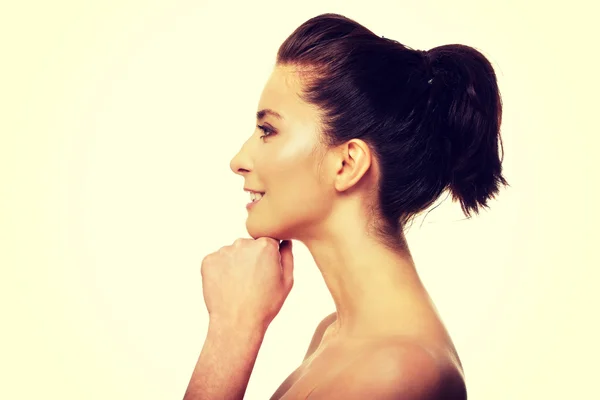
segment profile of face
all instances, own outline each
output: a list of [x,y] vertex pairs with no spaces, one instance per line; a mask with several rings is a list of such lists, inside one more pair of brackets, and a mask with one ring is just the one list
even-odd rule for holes
[[244,187],[259,192],[265,192],[262,198],[249,209],[246,224],[247,232],[254,238],[266,236],[281,240],[311,235],[326,218],[331,209],[334,192],[333,188],[320,173],[319,164],[326,154],[324,146],[320,143],[320,126],[318,110],[313,106],[301,100],[299,96],[302,82],[292,66],[276,66],[266,84],[259,100],[257,126],[254,131],[231,161],[230,166],[233,172],[244,177]]

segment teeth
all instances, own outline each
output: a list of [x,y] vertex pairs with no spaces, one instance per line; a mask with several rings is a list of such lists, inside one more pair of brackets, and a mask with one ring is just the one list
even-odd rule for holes
[[260,200],[262,198],[262,194],[253,192],[250,192],[250,196],[252,201],[254,202]]

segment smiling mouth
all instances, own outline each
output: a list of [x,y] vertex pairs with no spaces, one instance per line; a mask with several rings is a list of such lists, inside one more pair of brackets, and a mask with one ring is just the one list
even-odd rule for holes
[[246,208],[250,209],[251,208],[254,206],[264,197],[265,193],[257,192],[253,192],[249,191],[248,193],[249,193],[251,200],[246,206]]
[[252,204],[253,203],[255,203],[261,200],[264,195],[264,193],[256,193],[254,192],[250,194]]

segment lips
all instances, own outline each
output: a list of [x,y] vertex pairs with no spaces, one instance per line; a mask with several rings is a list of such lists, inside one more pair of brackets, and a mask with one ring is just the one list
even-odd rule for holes
[[260,201],[265,194],[265,192],[263,192],[256,190],[251,189],[247,187],[244,187],[244,191],[248,193],[252,202],[248,203],[246,207],[249,208]]
[[257,194],[259,195],[252,195],[253,197],[252,201],[246,205],[246,208],[250,209],[252,207],[262,200],[263,195]]

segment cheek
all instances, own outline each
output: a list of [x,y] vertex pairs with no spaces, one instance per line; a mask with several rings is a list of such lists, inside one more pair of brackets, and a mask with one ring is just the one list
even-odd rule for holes
[[304,219],[314,217],[318,218],[327,207],[327,198],[324,185],[318,177],[317,160],[312,151],[313,144],[308,141],[300,143],[296,141],[280,148],[272,156],[261,160],[260,166],[261,176],[264,180],[265,188],[267,192],[269,207],[274,214],[287,220],[292,219]]
[[310,169],[303,167],[297,167],[288,173],[282,174],[279,178],[277,184],[273,186],[273,196],[271,200],[274,202],[273,206],[278,213],[285,214],[286,218],[296,219],[315,218],[319,218],[327,207],[328,200],[323,187],[318,181],[316,176],[311,173]]

